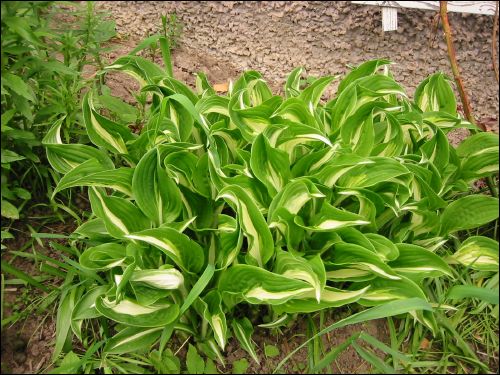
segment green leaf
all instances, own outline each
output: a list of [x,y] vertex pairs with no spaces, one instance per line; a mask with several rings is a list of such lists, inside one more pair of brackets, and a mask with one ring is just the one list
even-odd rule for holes
[[87,92],[83,99],[82,107],[84,123],[89,137],[90,139],[96,146],[104,148],[113,153],[120,154],[127,154],[128,152],[126,145],[125,146],[126,141],[134,139],[130,129],[125,126],[116,123],[100,115],[94,108],[92,101],[92,93]]
[[389,239],[381,235],[374,233],[366,233],[365,236],[372,244],[375,249],[377,250],[377,254],[383,257],[384,259],[389,261],[394,260],[399,256],[399,251],[397,246]]
[[416,88],[414,96],[415,102],[423,112],[442,111],[456,116],[456,102],[454,93],[447,77],[442,73],[436,73],[426,79]]
[[321,293],[326,284],[326,277],[324,265],[319,255],[311,259],[307,260],[299,256],[295,256],[287,252],[279,250],[277,253],[274,272],[290,278],[304,281],[310,284],[314,288],[317,301],[319,302],[321,298]]
[[119,58],[113,63],[105,68],[105,70],[118,70],[128,74],[136,79],[143,86],[154,83],[155,78],[159,77],[164,75],[164,71],[160,67],[144,58],[137,56],[132,56],[128,55]]
[[88,238],[95,241],[104,242],[112,240],[112,237],[108,233],[103,220],[99,218],[91,219],[84,223],[76,229],[75,229],[74,233],[79,235],[84,238]]
[[6,72],[2,74],[2,85],[8,87],[19,95],[23,97],[32,102],[36,102],[36,99],[33,94],[31,89],[28,84],[24,82],[22,78],[16,75]]
[[315,174],[321,182],[330,187],[337,186],[348,188],[364,188],[373,186],[383,182],[398,181],[397,178],[406,174],[410,171],[397,161],[393,159],[384,157],[374,157],[358,160],[355,156],[346,158],[345,164],[342,160],[340,163],[334,159],[317,173]]
[[211,113],[218,113],[227,117],[229,117],[228,104],[229,106],[229,99],[225,97],[218,96],[214,94],[214,95],[209,96],[202,98],[197,102],[195,107],[198,112],[203,115],[207,115]]
[[444,210],[440,219],[441,223],[441,234],[446,234],[454,232],[458,230],[471,229],[484,225],[498,218],[499,214],[499,202],[497,198],[495,198],[483,195],[470,195],[452,202]]
[[271,272],[255,266],[242,264],[238,264],[227,269],[220,277],[218,289],[222,294],[235,295],[245,299],[247,302],[255,304],[266,303],[279,305],[293,298],[302,296],[309,292],[313,292],[311,297],[314,298],[314,288],[308,283]]
[[172,179],[160,165],[159,150],[155,147],[142,157],[135,169],[132,181],[132,189],[137,205],[147,217],[158,225],[174,221],[180,213],[182,208],[181,193]]
[[1,122],[2,132],[4,132],[4,129],[8,127],[7,126],[10,121],[16,113],[16,109],[14,108],[7,110],[1,115]]
[[264,352],[267,358],[273,358],[279,355],[280,353],[279,349],[275,346],[273,345],[269,345],[265,344],[264,348]]
[[300,146],[321,145],[325,144],[328,146],[333,147],[330,141],[322,131],[316,128],[302,124],[288,121],[289,120],[282,120],[281,123],[271,125],[264,130],[264,134],[270,142],[270,146],[288,152],[291,163],[295,159],[294,155],[296,151]]
[[249,196],[241,187],[233,185],[225,188],[221,190],[217,199],[223,198],[231,202],[235,205],[239,224],[248,240],[248,244],[247,261],[257,264],[261,267],[267,263],[274,253],[272,236],[262,214]]
[[52,167],[58,172],[63,174],[67,173],[77,166],[93,158],[96,159],[104,170],[114,169],[114,165],[105,152],[102,151],[90,146],[79,144],[63,144],[62,141],[60,132],[64,118],[63,118],[55,122],[43,139],[42,144],[46,147],[48,160]]
[[239,129],[244,138],[249,142],[251,142],[271,124],[270,117],[282,102],[281,98],[276,96],[272,97],[256,106],[250,107],[250,103],[245,103],[245,96],[249,96],[249,88],[235,93],[232,97],[229,106],[229,113],[232,121]]
[[113,321],[135,327],[162,327],[173,322],[179,316],[179,305],[162,304],[143,306],[132,300],[126,298],[118,302],[109,300],[109,298],[98,297],[96,301],[95,306],[98,312]]
[[332,76],[326,76],[317,79],[301,92],[298,98],[305,102],[307,106],[315,108],[317,107],[323,93],[329,85],[336,77]]
[[278,229],[285,238],[291,243],[297,241],[297,237],[300,237],[300,227],[294,222],[294,218],[304,206],[310,201],[316,201],[325,196],[310,179],[304,177],[292,180],[288,183],[282,191],[275,196],[269,207],[268,216],[269,227]]
[[210,325],[214,333],[215,340],[222,350],[224,350],[227,339],[227,328],[226,317],[223,311],[221,302],[222,300],[219,292],[215,290],[211,290],[206,296],[197,300],[198,304],[198,312]]
[[348,291],[326,286],[321,292],[319,303],[313,291],[304,294],[299,298],[290,300],[285,303],[275,306],[274,310],[278,313],[286,312],[291,314],[298,313],[306,313],[315,312],[327,308],[338,307],[358,301],[365,296],[370,287],[366,287],[355,291]]
[[134,270],[129,278],[130,282],[138,282],[146,284],[154,288],[170,290],[171,289],[177,289],[182,286],[184,282],[184,278],[182,274],[177,270],[173,268],[167,269],[156,269]]
[[219,244],[218,249],[217,266],[220,268],[225,268],[234,262],[242,246],[243,238],[237,225],[236,220],[232,217],[225,215],[219,215],[218,222]]
[[61,367],[66,367],[71,370],[67,372],[73,373],[77,373],[80,367],[80,363],[78,355],[76,354],[72,351],[69,351],[64,357],[61,362]]
[[470,285],[454,285],[449,291],[447,295],[447,299],[455,299],[476,298],[486,302],[490,304],[497,305],[499,304],[499,298],[498,289],[495,290],[482,287],[478,287]]
[[498,242],[490,238],[482,236],[473,236],[466,239],[452,256],[455,260],[467,267],[477,270],[497,272],[499,265],[499,246]]
[[219,372],[215,364],[211,359],[207,359],[206,362],[204,372],[206,374],[218,374]]
[[32,197],[30,192],[23,188],[15,188],[11,190],[16,194],[18,198],[25,200],[29,200]]
[[243,358],[238,360],[233,361],[232,366],[232,373],[235,374],[245,374],[247,371],[249,364],[247,360],[248,359]]
[[25,157],[20,155],[13,151],[2,149],[1,152],[1,162],[2,164],[7,163],[9,163],[17,161],[26,159]]
[[345,267],[361,270],[368,271],[377,275],[383,278],[394,280],[399,280],[400,278],[393,269],[383,262],[380,256],[371,251],[370,250],[358,245],[349,243],[337,243],[331,259],[332,264]]
[[392,63],[388,60],[382,59],[378,59],[376,60],[372,60],[365,62],[361,64],[357,67],[352,70],[340,83],[337,92],[337,96],[348,86],[353,82],[360,78],[362,78],[376,73],[381,67],[386,67],[384,66]]
[[290,172],[290,166],[287,153],[283,151],[271,147],[267,139],[260,133],[254,141],[252,145],[250,163],[253,174],[267,187],[271,197],[275,196],[277,192],[281,191],[291,177]]
[[156,349],[149,354],[151,362],[157,371],[162,374],[181,374],[180,366],[180,362],[179,358],[174,355],[170,349],[166,349],[161,355]]
[[2,20],[13,32],[17,34],[23,39],[34,45],[39,47],[43,46],[39,39],[32,30],[30,25],[28,19],[23,17],[12,16],[10,17],[6,17]]
[[491,175],[499,172],[499,154],[498,150],[499,144],[499,138],[497,134],[486,132],[481,132],[465,139],[457,148],[457,154],[461,159],[461,172],[460,174],[462,178],[469,180]]
[[181,269],[194,273],[198,273],[202,268],[205,263],[204,251],[199,244],[192,240],[187,236],[173,229],[167,228],[156,228],[154,229],[149,229],[139,232],[128,234],[124,236],[130,239],[142,241],[154,246],[162,251],[178,265]]
[[291,98],[297,96],[299,96],[300,92],[300,77],[305,71],[306,70],[302,67],[298,67],[291,71],[286,80],[285,87],[285,97],[286,99]]
[[444,171],[447,167],[449,163],[449,147],[450,149],[449,143],[446,137],[442,131],[437,127],[435,131],[435,136],[430,140],[425,143],[421,148],[427,160],[431,162],[436,166],[439,171]]
[[1,239],[2,241],[6,239],[11,239],[15,238],[12,233],[11,233],[7,231],[2,230],[1,233]]
[[244,350],[248,352],[254,361],[259,365],[260,363],[259,359],[256,353],[251,337],[253,333],[253,327],[251,323],[247,318],[245,318],[238,320],[233,320],[231,326],[232,324],[233,331],[241,346]]
[[452,276],[452,273],[450,268],[442,258],[426,249],[417,245],[400,243],[396,245],[399,252],[398,258],[388,263],[391,268],[398,273],[414,279],[420,280],[427,277],[437,277],[445,275]]
[[364,225],[371,223],[361,216],[345,210],[339,209],[325,202],[321,208],[320,212],[311,218],[308,223],[305,223],[301,216],[296,216],[294,221],[299,226],[311,231],[330,231],[346,227]]
[[348,145],[353,152],[361,156],[367,156],[371,154],[374,144],[375,137],[374,122],[374,118],[378,112],[383,112],[376,105],[383,106],[383,103],[374,102],[370,102],[363,105],[352,115],[345,121],[340,130],[341,137],[344,144]]
[[370,306],[383,305],[390,301],[401,299],[421,298],[421,299],[425,300],[426,296],[420,287],[413,280],[401,275],[399,280],[393,280],[381,278],[379,277],[372,280],[357,284],[356,287],[364,287],[369,286],[370,288],[363,294],[359,300],[359,303],[364,306]]
[[139,111],[134,107],[118,98],[110,95],[102,95],[98,97],[98,101],[107,109],[117,115],[120,120],[126,123],[134,123],[139,115]]
[[19,219],[19,212],[17,208],[14,205],[7,201],[2,199],[1,202],[1,216],[11,219],[15,220]]
[[54,190],[52,196],[65,189],[77,186],[90,186],[111,188],[117,191],[119,191],[129,196],[132,196],[132,176],[134,172],[132,168],[126,168],[112,169],[103,171],[103,166],[95,159],[90,159],[77,166],[63,176]]
[[344,125],[350,116],[355,115],[360,108],[366,103],[376,100],[382,102],[387,101],[387,97],[397,95],[405,97],[406,95],[402,87],[394,81],[394,79],[388,76],[379,74],[369,75],[354,81],[345,88],[334,101],[330,102],[327,106],[332,108],[332,128],[333,133],[337,133]]
[[191,374],[203,374],[205,369],[205,364],[203,359],[198,353],[196,349],[193,345],[189,344],[186,360],[186,364],[188,372]]
[[83,267],[94,270],[104,270],[123,265],[129,260],[126,255],[126,250],[124,246],[114,243],[105,243],[94,247],[87,248],[79,258],[79,262]]
[[144,327],[126,327],[107,341],[103,351],[107,354],[123,354],[136,351],[143,350],[152,346],[152,344],[158,340],[162,331],[162,327],[158,327],[147,329],[142,328]]
[[93,186],[89,191],[89,195],[92,209],[95,214],[104,221],[107,230],[110,235],[116,238],[122,238],[132,233],[137,232],[150,227],[150,222],[139,209],[130,201],[122,198],[111,196],[107,196],[99,191]]
[[134,55],[138,52],[142,50],[151,46],[154,42],[158,41],[161,36],[162,35],[156,34],[143,39],[141,42],[140,41],[137,45],[133,50],[128,53],[128,55]]
[[390,374],[395,373],[395,369],[388,365],[376,355],[370,351],[365,349],[353,342],[352,346],[360,356],[362,358],[369,363],[376,369],[382,373]]
[[[57,312],[56,323],[56,337],[54,349],[52,356],[53,361],[58,357],[60,353],[67,351],[67,350],[71,343],[71,319],[72,311],[75,305],[77,296],[78,287],[73,287],[70,289],[65,289],[62,293]],[[65,284],[69,284],[72,280],[74,274],[70,272],[66,276]]]
[[21,280],[24,283],[32,285],[36,287],[45,292],[49,292],[50,288],[36,280],[24,272],[16,268],[6,261],[2,260],[1,265],[2,272],[10,274]]
[[311,370],[311,372],[315,373],[320,371],[326,367],[331,363],[336,360],[337,357],[345,350],[356,340],[357,340],[361,333],[355,333],[346,340],[334,348],[329,352],[318,362],[315,365]]
[[100,315],[95,308],[95,302],[98,296],[105,294],[109,287],[107,286],[99,286],[90,290],[81,297],[77,302],[72,312],[71,319],[71,327],[75,335],[82,341],[82,331],[81,331],[83,319],[90,319],[99,317]]
[[186,298],[183,305],[181,307],[181,316],[185,312],[198,297],[203,291],[213,276],[215,270],[214,265],[208,264],[206,269],[196,283],[192,288],[190,292]]

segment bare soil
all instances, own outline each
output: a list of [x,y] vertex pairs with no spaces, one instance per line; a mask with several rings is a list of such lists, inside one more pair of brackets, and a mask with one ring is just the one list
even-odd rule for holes
[[[38,312],[36,306],[43,300],[47,293],[28,285],[4,285],[4,319],[17,314],[17,319],[3,328],[1,334],[2,373],[36,373],[49,366],[55,339],[55,318],[57,303],[55,303],[43,312]],[[13,255],[9,251],[18,251],[27,247],[23,252],[44,255],[57,260],[61,260],[60,254],[49,246],[50,241],[63,244],[63,240],[55,239],[41,239],[42,246],[32,239],[27,227],[17,222],[10,232],[15,234],[15,238],[4,242],[7,248],[2,251],[2,260],[9,262],[16,268],[33,277],[40,276],[39,266],[31,260]],[[32,227],[44,233],[69,234],[75,229],[75,224],[70,222],[42,225],[35,220],[26,220]],[[50,279],[44,284],[57,286],[62,280]],[[4,274],[7,280],[14,278],[10,275]]]
[[[256,364],[248,354],[234,338],[230,340],[227,349],[228,364],[245,357],[250,365],[246,373],[268,374],[273,373],[277,366],[287,355],[298,347],[306,340],[307,324],[304,316],[300,316],[292,326],[283,331],[281,335],[275,335],[270,329],[258,328],[255,332],[253,339],[258,349],[256,351],[260,361],[260,365]],[[363,331],[383,342],[387,343],[389,335],[385,320],[377,320],[345,327],[329,333],[321,338],[326,353],[344,342],[355,333]],[[371,366],[359,356],[352,347],[348,347],[332,364],[329,373],[367,374],[371,372]],[[290,358],[281,369],[280,373],[304,373],[304,367],[308,362],[310,354],[306,345]],[[347,308],[338,308],[326,313],[327,318],[322,329],[349,315]],[[272,358],[266,358],[264,351],[265,345],[275,345],[279,351],[279,355]],[[318,319],[314,319],[315,323],[318,328]],[[383,359],[383,353],[376,352]]]

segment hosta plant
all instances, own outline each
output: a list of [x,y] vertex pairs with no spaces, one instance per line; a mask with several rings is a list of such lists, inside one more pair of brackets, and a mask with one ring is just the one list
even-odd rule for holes
[[[389,72],[390,61],[377,59],[362,64],[340,80],[335,98],[326,102],[321,99],[326,88],[340,77],[329,76],[316,79],[303,88],[303,68],[294,69],[286,81],[283,96],[274,95],[258,71],[248,71],[230,85],[227,95],[217,95],[203,74],[198,74],[196,92],[168,74],[166,70],[134,54],[122,57],[102,72],[119,71],[136,78],[149,99],[145,121],[139,134],[105,116],[104,106],[91,88],[82,103],[86,131],[94,146],[62,143],[60,122],[54,124],[44,141],[51,166],[63,175],[54,193],[75,186],[86,186],[94,216],[73,233],[82,249],[76,273],[69,274],[65,285],[73,285],[59,302],[57,356],[72,335],[80,338],[93,319],[106,326],[99,333],[105,341],[101,356],[151,349],[158,343],[161,353],[172,334],[191,335],[198,348],[208,356],[222,361],[228,338],[232,336],[258,361],[251,337],[255,324],[268,328],[279,327],[297,315],[354,303],[370,307],[404,299],[429,300],[421,287],[425,278],[451,277],[450,261],[492,272],[498,268],[498,242],[479,236],[466,238],[451,261],[440,257],[440,248],[451,239],[460,242],[459,232],[486,224],[498,217],[498,199],[482,194],[470,195],[470,185],[476,180],[498,172],[498,135],[477,132],[455,148],[450,145],[445,134],[462,126],[475,132],[475,127],[457,115],[455,99],[447,78],[439,72],[422,82],[411,100]],[[434,331],[437,325],[431,311],[410,311],[414,318]],[[265,322],[249,313],[255,305],[267,305],[271,320]]]

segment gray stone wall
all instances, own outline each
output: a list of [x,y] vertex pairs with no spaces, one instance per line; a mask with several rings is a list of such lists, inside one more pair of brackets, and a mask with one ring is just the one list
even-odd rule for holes
[[[181,77],[193,82],[192,71],[205,70],[213,83],[235,77],[243,70],[252,69],[260,71],[275,91],[280,90],[288,73],[295,67],[301,65],[312,75],[342,74],[349,70],[349,65],[356,65],[371,58],[388,58],[395,63],[392,70],[397,80],[407,87],[411,96],[418,83],[433,72],[443,71],[451,75],[442,29],[433,30],[432,21],[436,13],[432,11],[405,9],[398,12],[398,31],[383,33],[381,29],[381,11],[379,7],[358,5],[347,2],[277,2],[265,1],[191,2],[187,1],[165,2],[118,2],[100,2],[100,7],[108,10],[116,20],[118,32],[124,36],[128,35],[131,46],[142,38],[159,30],[161,26],[160,14],[175,12],[184,26],[179,48],[174,52],[174,64]],[[491,41],[493,17],[467,14],[450,13],[450,22],[454,35],[457,57],[463,76],[465,86],[470,95],[476,118],[493,117],[498,121],[498,88],[492,68]]]

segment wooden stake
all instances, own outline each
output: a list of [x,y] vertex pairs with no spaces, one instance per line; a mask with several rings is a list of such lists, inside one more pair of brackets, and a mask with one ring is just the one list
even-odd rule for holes
[[450,61],[451,67],[457,86],[462,103],[465,115],[468,121],[477,126],[482,130],[486,131],[485,125],[481,124],[477,124],[473,116],[469,100],[464,88],[458,65],[457,63],[455,50],[453,44],[452,35],[447,13],[447,1],[440,1],[440,14],[445,35],[447,45],[448,55]]
[[493,22],[492,43],[492,60],[493,68],[497,82],[498,84],[499,80],[499,72],[497,62],[497,37],[498,25],[499,13],[498,15],[499,9],[499,4],[500,3],[496,2],[496,8]]

